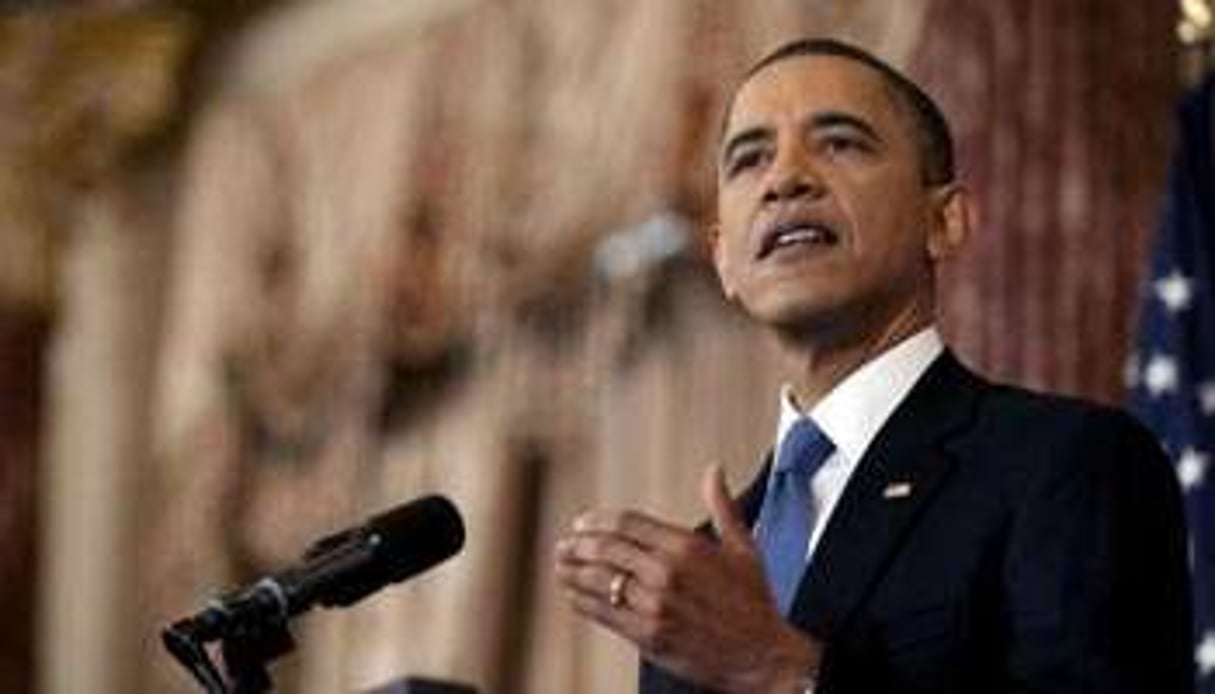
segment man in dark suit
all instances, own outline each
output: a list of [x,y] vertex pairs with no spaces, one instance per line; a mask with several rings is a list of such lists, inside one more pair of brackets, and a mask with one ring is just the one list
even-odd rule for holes
[[718,222],[711,243],[724,292],[775,337],[790,365],[776,445],[755,481],[735,504],[716,466],[706,474],[703,492],[715,532],[689,530],[635,511],[586,513],[558,546],[556,571],[577,610],[636,644],[645,659],[640,690],[648,694],[717,690],[728,692],[1187,692],[1193,687],[1185,532],[1179,492],[1166,458],[1147,432],[1119,411],[988,383],[966,370],[942,344],[934,325],[935,267],[962,245],[968,233],[967,191],[955,181],[949,127],[929,97],[894,69],[858,48],[828,39],[788,43],[759,62],[733,96],[720,145]]

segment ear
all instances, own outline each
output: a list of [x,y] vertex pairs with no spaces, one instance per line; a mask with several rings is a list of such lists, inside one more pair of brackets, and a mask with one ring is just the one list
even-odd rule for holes
[[736,298],[736,293],[729,279],[729,272],[727,255],[723,247],[720,228],[720,222],[714,221],[708,228],[706,234],[706,240],[721,287],[727,299],[732,301]]
[[962,184],[952,183],[941,187],[933,193],[933,219],[927,239],[927,249],[930,260],[934,263],[939,263],[956,253],[966,242],[970,235],[973,210],[970,193]]

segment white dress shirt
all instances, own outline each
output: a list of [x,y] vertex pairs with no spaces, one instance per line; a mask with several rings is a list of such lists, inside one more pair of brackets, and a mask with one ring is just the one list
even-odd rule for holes
[[[852,473],[881,428],[930,365],[943,351],[943,344],[936,327],[929,327],[897,344],[851,373],[816,404],[807,415],[835,444],[835,450],[811,478],[814,526],[807,549],[807,558],[811,561],[822,533]],[[797,406],[790,387],[786,384],[781,391],[777,446],[783,445],[786,434],[799,417],[807,416]],[[771,473],[767,485],[773,484]]]

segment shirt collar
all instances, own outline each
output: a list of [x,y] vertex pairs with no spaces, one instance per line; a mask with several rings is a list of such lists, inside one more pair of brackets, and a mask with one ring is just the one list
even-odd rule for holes
[[[815,405],[808,416],[834,443],[838,452],[851,464],[859,461],[885,422],[910,391],[919,378],[944,349],[941,337],[935,327],[928,327],[894,346],[849,374]],[[805,415],[796,405],[790,386],[786,385],[781,389],[777,444],[781,442],[796,420]]]

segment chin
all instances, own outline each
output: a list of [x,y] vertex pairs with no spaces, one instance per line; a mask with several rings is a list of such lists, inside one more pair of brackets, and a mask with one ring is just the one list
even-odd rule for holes
[[812,298],[807,297],[796,300],[789,298],[774,301],[760,302],[745,306],[753,319],[779,333],[786,334],[814,334],[824,331],[829,331],[839,324],[841,317],[847,313],[840,304],[824,300],[820,295]]

